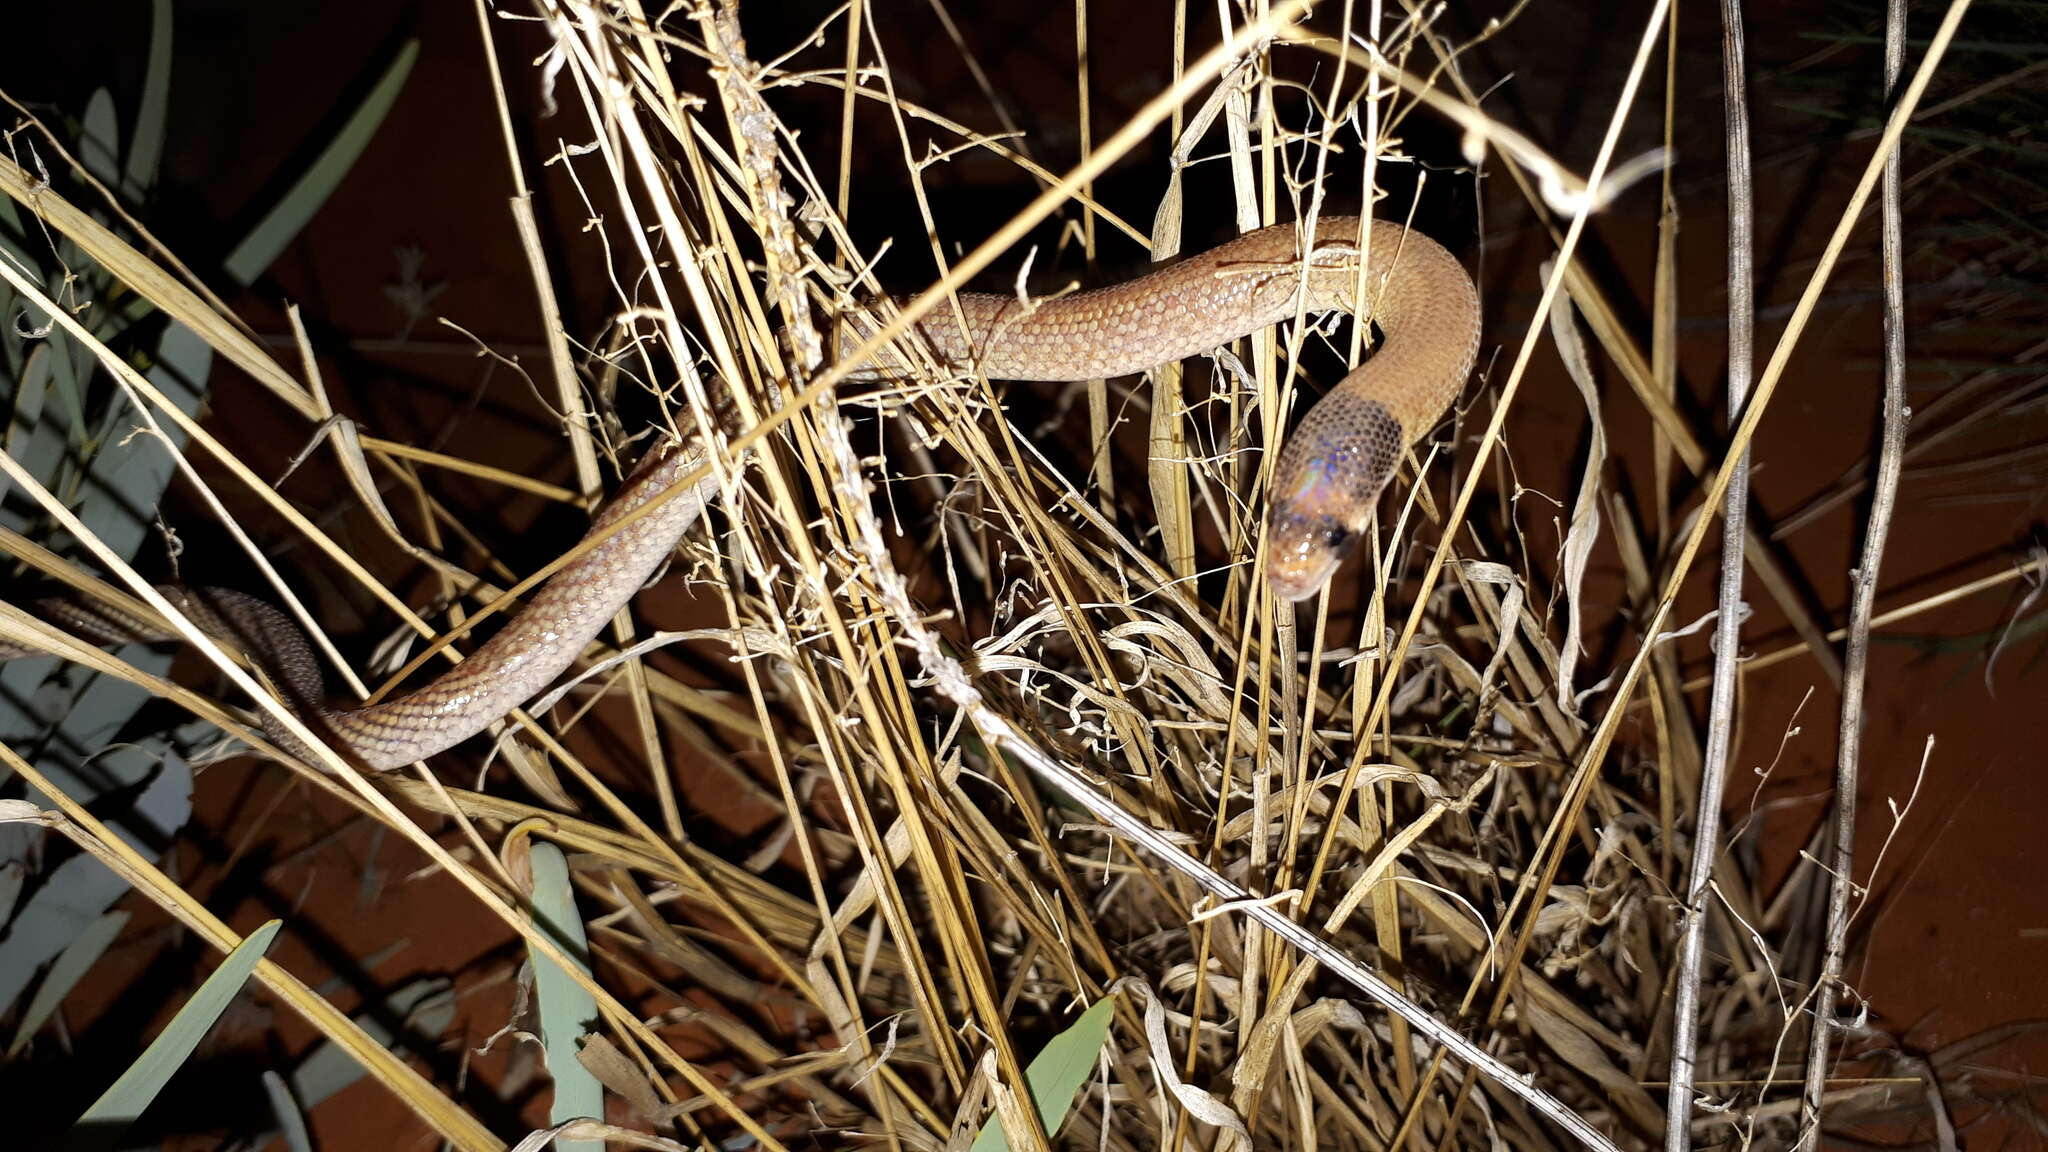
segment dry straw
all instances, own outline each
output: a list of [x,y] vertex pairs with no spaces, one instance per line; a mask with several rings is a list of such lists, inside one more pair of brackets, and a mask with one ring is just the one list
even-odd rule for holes
[[[1312,33],[1380,15],[1279,5],[1191,59],[1180,28],[1174,82],[1060,176],[1011,135],[985,136],[901,98],[862,4],[842,9],[787,61],[754,59],[728,5],[665,13],[658,30],[637,6],[544,0],[533,13],[553,47],[537,68],[499,75],[500,89],[537,84],[561,110],[562,150],[525,156],[500,101],[519,235],[546,311],[542,391],[556,407],[585,492],[638,449],[604,398],[620,392],[706,445],[724,513],[688,540],[674,570],[723,612],[723,627],[640,638],[624,622],[587,680],[501,740],[518,782],[480,792],[421,777],[368,781],[337,760],[304,777],[399,831],[594,1000],[602,1022],[581,1060],[648,1132],[689,1145],[964,1147],[993,1117],[1013,1147],[1638,1147],[1817,1130],[1787,1085],[1804,996],[1781,987],[1766,895],[1693,829],[1704,757],[1666,634],[1715,516],[1628,508],[1593,462],[1572,520],[1576,560],[1553,577],[1485,506],[1504,429],[1543,324],[1470,394],[1482,428],[1431,440],[1382,512],[1369,601],[1340,623],[1319,602],[1302,628],[1252,582],[1265,444],[1282,428],[1308,326],[1290,324],[1215,361],[1213,394],[1165,369],[1148,392],[1089,385],[1085,474],[1062,470],[988,381],[943,370],[903,334],[973,277],[1022,265],[1018,241],[1055,214],[1178,250],[1180,171],[1148,231],[1093,203],[1090,184],[1164,124],[1177,133],[1176,161],[1227,163],[1242,226],[1311,211],[1347,180],[1362,200],[1407,116],[1450,116],[1475,163],[1509,175],[1558,242],[1538,309],[1575,357],[1614,365],[1717,510],[1830,271],[1954,31],[1958,2],[1920,58],[1732,435],[1689,426],[1670,401],[1669,314],[1648,356],[1571,257],[1593,214],[1670,152],[1616,155],[1667,27],[1664,3],[1648,8],[1594,163],[1582,177],[1480,110],[1428,12],[1408,11],[1377,42]],[[968,148],[1012,162],[1042,193],[966,256],[934,242],[941,280],[900,300],[856,349],[834,323],[893,290],[849,236],[851,155],[808,152],[780,126],[776,99],[796,90],[883,109],[902,147],[901,186],[940,237],[923,180]],[[376,495],[378,477],[399,478],[431,522],[460,523],[432,494],[437,469],[560,500],[567,491],[336,424],[317,377],[279,364],[186,280],[3,160],[0,187],[320,428],[376,521],[477,604],[510,607],[534,580],[465,572],[431,555]],[[564,332],[525,188],[537,164],[562,166],[589,192],[615,298],[607,331]],[[1023,1105],[1024,1069],[1084,1006],[1114,994],[1117,1012],[1097,1072],[1066,1115]],[[730,858],[687,839],[677,772],[718,772],[785,813],[756,849]],[[235,456],[227,424],[190,442],[445,653],[490,609],[447,632],[419,618]],[[528,922],[522,855],[497,850],[532,836],[560,845],[588,932],[590,965]],[[1621,560],[1633,630],[1618,657],[1582,648],[1580,571],[1595,548]],[[147,861],[65,805],[74,832],[217,948],[234,938]],[[555,738],[599,691],[631,699],[637,728],[616,765],[586,766]],[[503,1147],[431,1084],[377,1052],[365,1063],[455,1148]],[[1833,648],[1762,541],[1737,527],[1727,543],[1789,607],[1803,643],[1757,663]],[[1284,123],[1272,94],[1276,57],[1320,60],[1309,122]],[[182,418],[114,353],[99,350],[145,426]],[[696,688],[664,671],[663,647],[683,643],[722,661],[724,683]],[[260,977],[333,1038],[354,1027],[272,965]],[[1121,452],[1110,419],[1117,405],[1154,406],[1141,463]],[[1682,1051],[1706,1054],[1671,1094],[1684,1110],[1668,1123],[1659,1091],[1672,1054],[1675,999]],[[209,640],[191,639],[279,724],[297,723]],[[108,552],[95,561],[151,611],[176,612]],[[1872,1085],[1819,1077],[1810,1107],[1868,1100]],[[10,550],[91,592],[103,587],[23,540]],[[151,679],[152,690],[232,725],[203,698]],[[666,763],[664,733],[679,734],[706,762]],[[469,853],[444,846],[437,817],[454,819]],[[813,60],[841,39],[843,67]],[[9,459],[19,489],[48,495]]]

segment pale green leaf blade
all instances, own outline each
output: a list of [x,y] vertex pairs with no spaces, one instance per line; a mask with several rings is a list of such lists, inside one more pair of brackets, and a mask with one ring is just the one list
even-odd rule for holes
[[273,1071],[265,1071],[261,1078],[266,1097],[282,1133],[288,1152],[315,1152],[303,1111],[291,1094],[290,1088],[284,1077]]
[[118,117],[111,92],[100,87],[91,94],[82,118],[82,130],[78,145],[78,156],[81,164],[94,179],[109,185],[116,179],[119,149]]
[[[529,946],[535,980],[535,998],[548,1071],[554,1083],[554,1096],[549,1115],[551,1126],[579,1117],[603,1119],[603,1088],[578,1059],[579,1041],[599,1015],[595,999],[552,960],[534,953]],[[587,971],[588,942],[575,902],[565,857],[554,844],[540,840],[532,845],[533,904],[537,925]],[[603,1142],[556,1140],[558,1152],[603,1152]]]
[[[1042,1124],[1049,1137],[1058,1131],[1079,1091],[1094,1070],[1113,1015],[1114,1000],[1106,997],[1088,1008],[1074,1024],[1050,1040],[1026,1069],[1026,1078]],[[977,1136],[969,1152],[1007,1152],[1009,1146],[999,1120],[992,1114]]]
[[18,860],[8,860],[0,863],[0,925],[9,922],[21,891],[25,883],[27,873],[26,866]]
[[7,1052],[9,1058],[16,1056],[112,943],[131,918],[127,911],[114,910],[97,917],[75,936],[53,963],[23,1013]]
[[153,0],[152,7],[150,48],[121,190],[124,197],[131,205],[138,204],[154,185],[165,141],[172,56],[172,0]]
[[417,58],[420,42],[409,39],[359,108],[322,153],[277,204],[223,261],[223,271],[237,284],[247,286],[269,266],[325,202],[375,134],[403,86]]
[[77,1149],[112,1148],[131,1123],[142,1113],[200,1043],[245,984],[279,930],[282,921],[271,920],[252,932],[201,985],[173,1020],[74,1125],[72,1146]]

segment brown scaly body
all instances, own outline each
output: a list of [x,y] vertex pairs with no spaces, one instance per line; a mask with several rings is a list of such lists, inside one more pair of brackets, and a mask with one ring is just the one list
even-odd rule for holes
[[[1012,295],[961,294],[968,333],[964,337],[949,307],[932,312],[917,328],[940,358],[1002,380],[1073,381],[1129,374],[1204,352],[1294,315],[1301,289],[1306,312],[1362,313],[1354,290],[1362,282],[1371,314],[1385,335],[1385,345],[1312,408],[1282,448],[1275,466],[1266,549],[1267,577],[1279,595],[1295,601],[1319,591],[1354,544],[1404,447],[1430,428],[1459,393],[1479,351],[1479,303],[1471,279],[1449,253],[1428,239],[1385,221],[1371,224],[1368,272],[1360,277],[1357,218],[1323,218],[1310,260],[1302,261],[1294,224],[1263,229],[1121,285],[1043,301],[1028,309]],[[192,598],[202,627],[249,647],[276,675],[291,703],[362,767],[381,771],[428,758],[478,733],[553,682],[648,579],[700,513],[713,487],[703,480],[560,570],[497,635],[433,683],[397,700],[359,709],[325,709],[317,664],[298,629],[276,609],[244,595],[209,591]],[[695,445],[670,445],[652,451],[592,524],[598,534],[688,475],[704,457]],[[91,622],[71,612],[71,621],[92,632]],[[136,627],[124,638],[148,638]]]
[[1431,428],[1460,392],[1477,358],[1481,311],[1475,286],[1455,258],[1434,241],[1385,220],[1371,223],[1367,274],[1359,276],[1359,218],[1330,216],[1319,221],[1305,279],[1297,225],[1270,226],[1121,285],[1044,300],[1028,308],[1013,295],[960,294],[970,337],[963,336],[950,307],[940,306],[919,323],[919,330],[939,357],[976,368],[991,379],[1074,381],[1131,374],[1196,355],[1295,315],[1297,290],[1306,289],[1305,312],[1365,313],[1355,293],[1362,283],[1372,318],[1386,335],[1385,344],[1310,410],[1282,447],[1274,472],[1266,552],[1268,579],[1283,598],[1298,601],[1320,590],[1356,541],[1403,449]]

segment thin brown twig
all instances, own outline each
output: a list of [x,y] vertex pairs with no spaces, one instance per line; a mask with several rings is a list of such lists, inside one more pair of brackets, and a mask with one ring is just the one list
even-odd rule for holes
[[[1851,576],[1852,593],[1839,724],[1831,851],[1827,855],[1828,896],[1824,951],[1814,992],[1800,1120],[1799,1147],[1805,1152],[1817,1149],[1822,1131],[1822,1111],[1853,894],[1859,890],[1854,878],[1856,824],[1871,621],[1883,557],[1898,491],[1910,416],[1905,405],[1904,277],[1902,267],[1901,158],[1896,149],[1886,156],[1880,202],[1883,271],[1885,368],[1881,410],[1881,448],[1862,554]],[[1888,0],[1884,60],[1886,97],[1895,96],[1904,65],[1906,18],[1904,0]]]
[[[1666,1109],[1665,1152],[1687,1152],[1691,1142],[1702,960],[1707,920],[1705,912],[1720,846],[1720,816],[1729,758],[1736,729],[1734,717],[1743,616],[1743,555],[1750,455],[1746,447],[1735,459],[1723,507],[1722,557],[1718,585],[1713,686],[1706,720],[1707,739],[1696,801],[1692,856],[1682,891],[1682,920],[1672,1013],[1672,1046]],[[1739,414],[1747,398],[1753,354],[1754,310],[1753,199],[1743,17],[1739,0],[1722,0],[1723,103],[1728,165],[1727,293],[1728,297],[1728,408]]]

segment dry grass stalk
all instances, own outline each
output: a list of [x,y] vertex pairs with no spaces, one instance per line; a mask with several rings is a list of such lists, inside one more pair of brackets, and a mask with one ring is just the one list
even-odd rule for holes
[[[1880,166],[1866,172],[1717,468],[1571,253],[1592,212],[1634,166],[1609,163],[1665,25],[1654,6],[1597,159],[1583,180],[1477,109],[1450,48],[1418,12],[1374,46],[1315,39],[1284,4],[1177,71],[1177,82],[1060,177],[1023,152],[898,98],[861,4],[835,16],[847,39],[838,68],[749,57],[729,6],[667,15],[658,30],[637,6],[545,0],[549,86],[588,132],[584,145],[536,160],[566,166],[592,194],[618,296],[609,329],[574,346],[548,312],[550,384],[585,490],[634,447],[613,399],[711,443],[725,509],[717,533],[696,533],[676,568],[724,613],[724,627],[636,640],[623,623],[599,686],[634,701],[640,764],[605,772],[581,763],[542,722],[520,725],[548,754],[514,759],[529,800],[341,772],[350,799],[405,835],[536,946],[494,849],[515,828],[568,849],[603,964],[588,988],[604,1008],[604,1078],[652,1130],[705,1143],[742,1131],[770,1150],[820,1138],[959,1148],[995,1108],[1015,1147],[1053,1137],[1013,1094],[1033,1054],[1073,1011],[1131,977],[1099,1072],[1057,1142],[1106,1147],[1556,1147],[1555,1096],[1594,1146],[1655,1144],[1667,1123],[1649,1089],[1666,1067],[1684,891],[1697,895],[1699,935],[1726,970],[1690,981],[1708,1089],[1741,1111],[1676,1117],[1676,1134],[1788,1122],[1781,1045],[1797,1006],[1772,977],[1785,959],[1760,929],[1770,902],[1706,842],[1684,872],[1701,752],[1663,635],[1713,519],[1643,525],[1591,475],[1586,508],[1607,510],[1640,627],[1632,653],[1584,700],[1571,694],[1577,635],[1556,636],[1551,604],[1579,608],[1577,585],[1502,560],[1527,554],[1477,499],[1541,329],[1533,324],[1506,374],[1487,380],[1485,432],[1422,452],[1374,547],[1375,597],[1341,635],[1322,604],[1302,630],[1251,583],[1264,461],[1297,382],[1305,325],[1262,337],[1216,369],[1216,399],[1188,405],[1177,368],[1161,373],[1138,493],[1109,436],[1107,386],[1088,389],[1092,482],[1072,479],[982,380],[946,374],[902,333],[1055,211],[1145,236],[1089,200],[1089,181],[1201,96],[1179,157],[1221,116],[1243,224],[1262,223],[1297,172],[1316,197],[1358,166],[1340,147],[1359,111],[1366,189],[1402,119],[1427,104],[1500,153],[1564,255],[1539,308],[1569,300],[1651,410],[1674,455],[1707,479],[1702,504],[1740,508],[1739,462]],[[923,175],[957,149],[1003,156],[1045,191],[965,259],[933,245],[944,278],[890,310],[880,333],[845,358],[833,323],[890,289],[848,234],[847,153],[830,188],[776,118],[775,96],[811,87],[885,108],[900,138],[903,180],[937,237]],[[10,190],[316,423],[331,416],[316,380],[300,380],[152,260],[2,166]],[[677,725],[725,772],[784,808],[767,850],[732,860],[690,842],[655,726]],[[375,469],[452,468],[559,499],[568,493],[375,437],[340,435],[332,443],[372,505]],[[1335,62],[1308,123],[1281,123],[1262,46]],[[492,1147],[420,1078],[380,1068],[384,1081],[461,1148]],[[660,647],[685,642],[730,658],[722,691],[695,689],[660,671]],[[196,427],[194,440],[341,564],[347,555]],[[1891,152],[1962,12],[1956,4],[1878,143]],[[1408,1018],[1361,1004],[1332,968],[1413,1002]],[[1497,1067],[1451,1082],[1431,1035]],[[519,206],[520,231],[543,299],[554,299],[531,214]],[[1616,740],[1646,674],[1649,733],[1638,747]],[[475,858],[459,860],[415,813],[455,819]],[[513,592],[434,560],[480,603],[511,602]],[[1153,226],[1155,251],[1179,245],[1177,184]],[[1033,775],[1080,783],[1094,824]],[[675,87],[674,61],[707,71],[709,96]],[[1213,900],[1270,892],[1250,924]],[[684,1028],[716,1039],[710,1060],[681,1054]],[[414,479],[424,520],[460,523]],[[367,571],[343,567],[432,637]],[[183,894],[160,876],[135,882],[170,906]],[[758,753],[765,781],[733,764],[732,748]],[[1738,523],[1727,547],[1768,559]],[[1861,1101],[1864,1085],[1841,1083],[1827,1100]],[[922,156],[912,127],[950,142]]]

